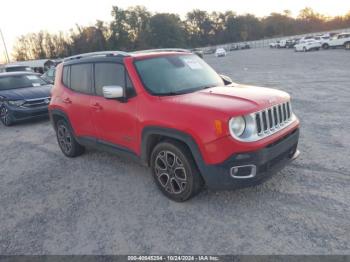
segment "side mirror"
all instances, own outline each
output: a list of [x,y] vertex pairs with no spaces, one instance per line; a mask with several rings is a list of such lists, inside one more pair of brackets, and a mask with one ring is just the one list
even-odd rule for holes
[[229,85],[233,83],[232,79],[229,77],[225,75],[220,75],[220,76],[224,82],[225,85]]
[[124,88],[120,86],[104,86],[103,89],[103,96],[108,99],[111,99],[124,98]]

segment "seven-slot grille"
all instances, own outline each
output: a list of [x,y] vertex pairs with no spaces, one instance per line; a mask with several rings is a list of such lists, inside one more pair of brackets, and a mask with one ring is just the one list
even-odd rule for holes
[[274,132],[282,127],[291,120],[292,116],[292,111],[291,106],[289,101],[284,103],[276,105],[258,112],[255,114],[255,118],[257,130],[258,135],[261,136],[265,134],[269,134],[270,132]]
[[45,97],[47,98],[32,99],[28,100],[27,99],[23,105],[24,107],[31,108],[46,106],[49,104],[51,98],[49,97]]

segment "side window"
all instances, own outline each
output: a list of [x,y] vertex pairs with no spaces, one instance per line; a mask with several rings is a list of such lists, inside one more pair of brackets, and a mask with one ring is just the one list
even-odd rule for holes
[[54,69],[50,68],[52,69],[50,69],[47,71],[47,75],[50,77],[54,77]]
[[64,66],[63,69],[63,73],[62,80],[63,84],[67,87],[70,87],[70,66]]
[[123,65],[115,63],[96,63],[95,66],[95,86],[96,94],[100,96],[103,96],[103,92],[102,88],[105,86],[112,86],[110,85],[125,87],[125,70]]
[[92,89],[92,64],[78,64],[76,65],[71,65],[70,68],[70,88],[78,92],[87,94],[91,93]]

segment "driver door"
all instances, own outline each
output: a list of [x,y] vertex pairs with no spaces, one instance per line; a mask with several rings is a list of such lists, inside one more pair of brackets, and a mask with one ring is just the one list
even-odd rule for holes
[[136,134],[137,110],[136,95],[129,95],[129,98],[125,101],[114,99],[108,99],[103,96],[103,86],[120,86],[124,88],[124,92],[133,88],[131,83],[128,78],[126,70],[122,64],[109,62],[94,63],[95,89],[95,94],[92,98],[90,104],[92,109],[93,123],[95,127],[97,135],[97,139],[101,142],[128,149],[135,152],[136,150]]

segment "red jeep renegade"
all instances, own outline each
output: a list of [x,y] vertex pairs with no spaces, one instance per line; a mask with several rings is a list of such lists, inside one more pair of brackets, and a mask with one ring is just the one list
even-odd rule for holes
[[286,164],[298,156],[299,121],[292,111],[289,95],[284,92],[266,88],[240,85],[231,82],[228,77],[218,75],[213,69],[200,58],[190,52],[165,50],[151,50],[142,52],[128,53],[115,51],[91,53],[70,57],[58,66],[49,110],[51,119],[57,134],[58,143],[63,153],[69,157],[75,157],[83,153],[86,146],[97,146],[135,156],[145,165],[151,167],[156,184],[165,195],[175,201],[184,201],[197,194],[204,185],[213,189],[229,189],[254,185],[261,182]]

